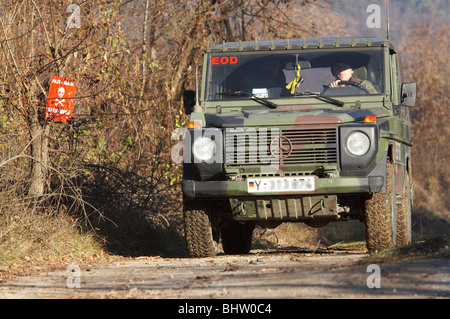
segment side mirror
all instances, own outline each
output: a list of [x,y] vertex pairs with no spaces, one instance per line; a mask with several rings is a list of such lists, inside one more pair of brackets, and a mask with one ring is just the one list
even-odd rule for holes
[[401,89],[401,104],[405,106],[415,106],[416,104],[416,83],[414,82],[410,82],[408,83],[403,83]]
[[186,116],[192,113],[193,112],[194,104],[195,106],[196,92],[193,90],[185,90],[183,93],[183,102]]

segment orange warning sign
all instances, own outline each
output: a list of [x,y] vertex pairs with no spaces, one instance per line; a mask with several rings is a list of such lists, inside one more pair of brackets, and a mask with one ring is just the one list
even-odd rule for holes
[[76,86],[76,80],[60,77],[52,76],[47,100],[47,104],[45,118],[47,120],[51,120],[59,122],[69,123],[72,121],[73,113],[73,108]]

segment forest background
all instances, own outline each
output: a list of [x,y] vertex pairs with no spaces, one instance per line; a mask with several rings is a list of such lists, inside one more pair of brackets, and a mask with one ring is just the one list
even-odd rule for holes
[[[74,258],[107,252],[124,255],[161,254],[182,255],[184,250],[181,223],[181,167],[171,160],[170,155],[174,142],[171,138],[172,131],[187,124],[181,99],[183,90],[194,88],[194,68],[201,65],[202,50],[208,45],[241,40],[363,35],[358,26],[369,15],[350,0],[280,0],[170,0],[166,1],[150,0],[4,0],[0,7],[0,266],[20,262],[45,262],[57,258]],[[413,213],[413,239],[450,232],[450,198],[448,190],[450,185],[449,116],[449,9],[448,0],[390,0],[391,39],[402,56],[405,81],[417,82],[418,90],[417,106],[411,108],[413,127],[413,176],[416,183]],[[65,124],[43,120],[51,75],[77,79],[73,123]],[[326,228],[322,230],[295,227],[284,230],[298,241],[329,243],[360,236],[350,229]]]

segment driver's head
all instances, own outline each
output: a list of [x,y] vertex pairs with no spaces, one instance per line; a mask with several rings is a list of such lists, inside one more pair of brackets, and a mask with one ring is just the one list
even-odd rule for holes
[[338,79],[342,81],[349,81],[350,79],[353,75],[353,70],[350,66],[349,64],[342,62],[334,65],[331,70],[334,77],[335,75],[336,79]]

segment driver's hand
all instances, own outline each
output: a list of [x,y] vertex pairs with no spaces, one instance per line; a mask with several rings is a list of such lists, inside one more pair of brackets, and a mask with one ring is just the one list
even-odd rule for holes
[[330,88],[334,88],[339,86],[339,82],[341,82],[341,80],[337,79],[339,80],[336,80],[330,83],[329,86]]

